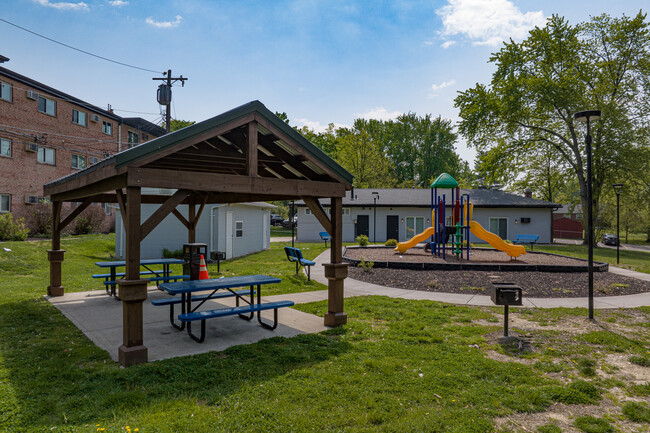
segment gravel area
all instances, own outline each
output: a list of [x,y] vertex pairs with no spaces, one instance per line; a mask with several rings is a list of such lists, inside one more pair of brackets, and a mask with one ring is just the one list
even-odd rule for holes
[[[513,283],[522,287],[525,297],[540,298],[564,298],[588,296],[588,274],[584,272],[561,273],[551,272],[529,272],[455,271],[436,271],[393,269],[371,269],[368,273],[360,268],[350,266],[349,277],[358,280],[385,286],[413,290],[488,295],[486,288],[491,288],[491,281]],[[618,296],[646,292],[650,291],[650,282],[644,281],[607,272],[594,272],[594,296]],[[441,260],[420,249],[413,249],[404,254],[394,253],[391,249],[377,248],[348,249],[345,256],[357,258],[363,256],[365,260],[389,260],[389,257],[402,256],[402,260],[408,261]],[[520,261],[526,260],[526,263],[538,263],[531,260],[544,260],[548,264],[567,264],[571,262],[585,263],[578,259],[541,254],[525,254]],[[493,263],[488,257],[501,256],[501,260],[509,261],[509,257],[504,253],[484,250],[475,250],[471,257]],[[455,259],[446,258],[448,262]]]

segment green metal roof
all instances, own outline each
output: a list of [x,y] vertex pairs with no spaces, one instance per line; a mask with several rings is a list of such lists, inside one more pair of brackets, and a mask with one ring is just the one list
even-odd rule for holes
[[279,130],[291,138],[311,155],[333,171],[350,184],[353,182],[353,175],[351,174],[294,129],[280,119],[260,102],[256,100],[245,104],[206,120],[189,126],[182,129],[147,142],[113,156],[117,168],[131,164],[144,157],[173,146],[177,143],[191,138],[252,113],[257,113]]
[[431,185],[431,188],[455,188],[459,186],[458,182],[450,175],[447,173],[441,173]]

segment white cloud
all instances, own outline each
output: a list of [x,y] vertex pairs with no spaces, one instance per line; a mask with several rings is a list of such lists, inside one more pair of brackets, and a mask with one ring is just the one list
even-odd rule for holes
[[160,28],[168,29],[169,28],[173,28],[177,27],[180,23],[182,19],[182,16],[178,15],[175,17],[175,21],[171,22],[172,21],[156,21],[152,19],[154,18],[149,17],[146,19],[146,23],[155,27]]
[[120,7],[125,6],[129,4],[129,1],[117,0],[107,2],[112,6],[115,7]]
[[[324,125],[317,121],[312,121],[308,119],[304,118],[295,119],[299,127],[305,126],[317,133],[321,133],[326,131],[330,125]],[[334,123],[334,128],[347,128],[350,126],[342,124]]]
[[371,119],[386,121],[394,119],[404,113],[397,111],[389,112],[383,107],[377,107],[366,112],[364,113],[355,113],[354,116],[358,118]]
[[[509,0],[448,0],[448,4],[437,11],[437,15],[441,15],[444,28],[441,33],[444,38],[462,34],[468,37],[474,45],[483,45],[498,46],[501,42],[511,39],[524,39],[532,28],[545,25],[545,18],[542,11],[524,13]],[[452,41],[446,41],[442,46],[447,49],[451,44],[444,46]]]
[[61,10],[87,11],[89,11],[89,8],[87,4],[83,2],[74,3],[66,2],[51,2],[48,0],[35,0],[35,2],[43,6]]
[[443,49],[447,49],[456,43],[457,42],[452,40],[448,40],[441,44],[441,46]]
[[439,84],[435,84],[435,83],[431,86],[431,90],[434,92],[436,92],[443,89],[451,86],[455,84],[456,83],[455,80],[451,79],[453,80],[443,82]]

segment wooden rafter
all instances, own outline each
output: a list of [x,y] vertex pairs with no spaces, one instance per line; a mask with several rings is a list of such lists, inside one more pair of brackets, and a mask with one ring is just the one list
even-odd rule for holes
[[177,190],[174,194],[167,199],[164,204],[157,209],[141,226],[140,232],[141,240],[144,240],[147,236],[162,220],[168,216],[170,212],[176,208],[190,193],[186,190]]
[[71,222],[82,212],[93,202],[91,198],[87,198],[84,202],[74,209],[64,220],[59,223],[58,230],[62,230]]
[[307,205],[322,226],[328,233],[332,234],[332,221],[328,217],[326,213],[320,203],[318,198],[312,197],[302,197],[303,200]]

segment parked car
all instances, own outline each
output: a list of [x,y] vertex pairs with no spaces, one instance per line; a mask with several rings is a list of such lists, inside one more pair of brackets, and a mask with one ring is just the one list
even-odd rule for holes
[[275,214],[271,214],[270,217],[270,221],[271,225],[281,225],[284,220],[284,218],[280,215]]
[[606,245],[611,245],[615,246],[619,245],[619,240],[616,234],[604,234],[602,238],[602,243]]

